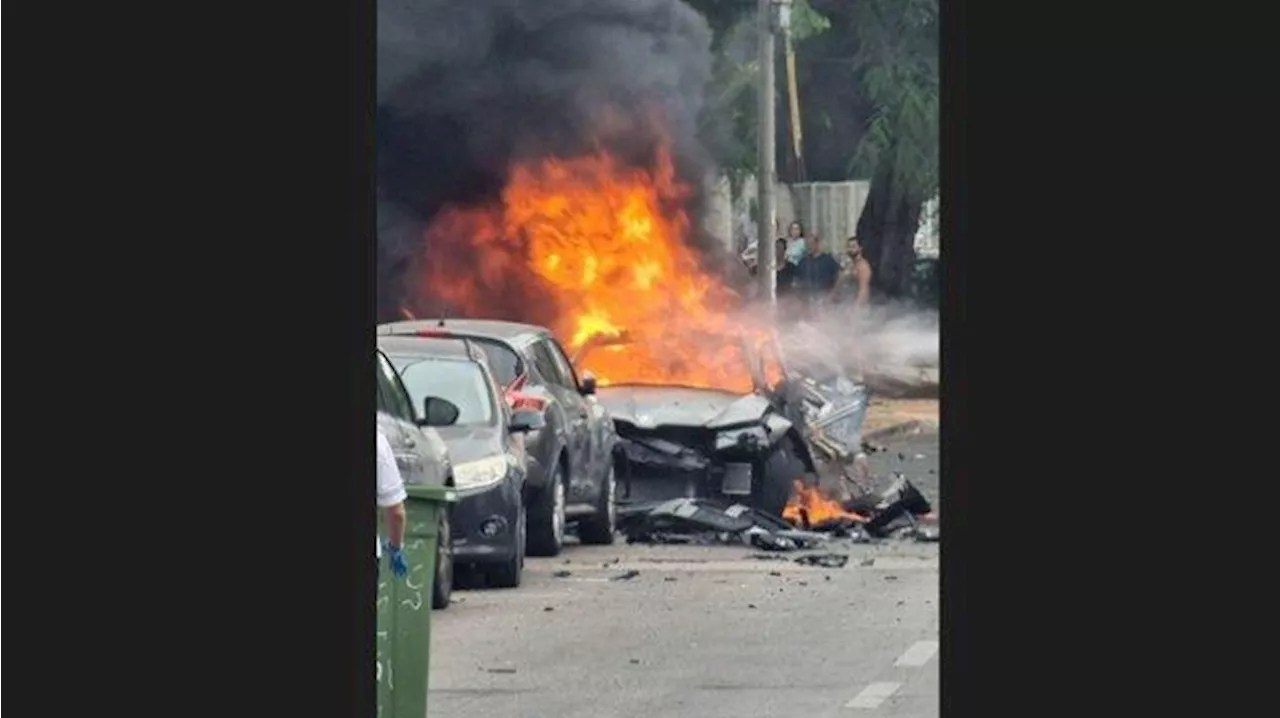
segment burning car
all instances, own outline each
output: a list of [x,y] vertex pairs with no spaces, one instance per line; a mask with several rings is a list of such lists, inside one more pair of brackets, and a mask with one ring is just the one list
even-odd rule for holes
[[[776,351],[770,357],[769,345],[744,340],[737,355],[742,373],[752,378],[752,392],[735,391],[725,387],[619,382],[597,387],[596,398],[612,416],[624,462],[618,503],[661,501],[681,497],[716,497],[744,503],[779,517],[792,494],[794,482],[817,469],[801,429],[805,421]],[[589,340],[574,357],[575,366],[589,371],[594,353],[626,351],[632,342],[624,335]]]

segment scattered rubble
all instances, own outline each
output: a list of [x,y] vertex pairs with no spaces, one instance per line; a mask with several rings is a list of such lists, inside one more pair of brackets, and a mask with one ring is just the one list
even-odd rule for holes
[[[820,496],[816,489],[798,488],[797,496],[803,497],[784,512],[785,520],[739,504],[725,505],[716,499],[679,499],[622,508],[619,513],[618,527],[630,543],[662,544],[745,545],[770,553],[783,553],[829,546],[835,541],[843,540],[847,543],[869,543],[894,536],[924,541],[938,541],[938,530],[921,526],[917,517],[930,516],[933,509],[923,495],[906,478],[899,475],[894,484],[883,494],[856,498],[842,504]],[[767,554],[754,554],[753,558],[766,558]]]
[[625,572],[625,573],[614,576],[609,579],[612,581],[630,580],[640,575],[640,571],[632,569]]
[[849,557],[847,554],[842,554],[828,553],[826,554],[812,554],[801,556],[795,559],[796,563],[804,565],[819,566],[829,568],[842,568],[848,563]]

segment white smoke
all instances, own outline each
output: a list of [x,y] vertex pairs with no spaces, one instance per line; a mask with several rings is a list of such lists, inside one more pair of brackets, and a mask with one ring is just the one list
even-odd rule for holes
[[[882,305],[855,310],[849,304],[836,304],[816,310],[804,310],[782,299],[779,303],[771,328],[788,366],[806,372],[840,371],[850,376],[887,375],[908,382],[921,381],[922,370],[930,370],[935,382],[939,363],[939,322],[937,311],[924,311],[904,305]],[[747,310],[741,317],[746,325],[760,326],[766,313],[755,307]]]

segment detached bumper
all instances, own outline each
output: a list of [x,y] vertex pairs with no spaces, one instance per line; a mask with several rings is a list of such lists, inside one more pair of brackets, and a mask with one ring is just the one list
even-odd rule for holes
[[506,481],[499,485],[476,494],[464,494],[460,491],[458,501],[452,508],[451,536],[455,563],[498,563],[510,560],[516,549],[516,531],[520,502],[517,489],[512,481]]

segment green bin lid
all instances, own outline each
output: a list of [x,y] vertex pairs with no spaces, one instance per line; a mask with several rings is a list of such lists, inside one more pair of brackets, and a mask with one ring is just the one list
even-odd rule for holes
[[456,502],[456,489],[439,485],[406,485],[406,490],[409,497],[415,499],[421,499],[435,501],[445,503],[452,503]]

